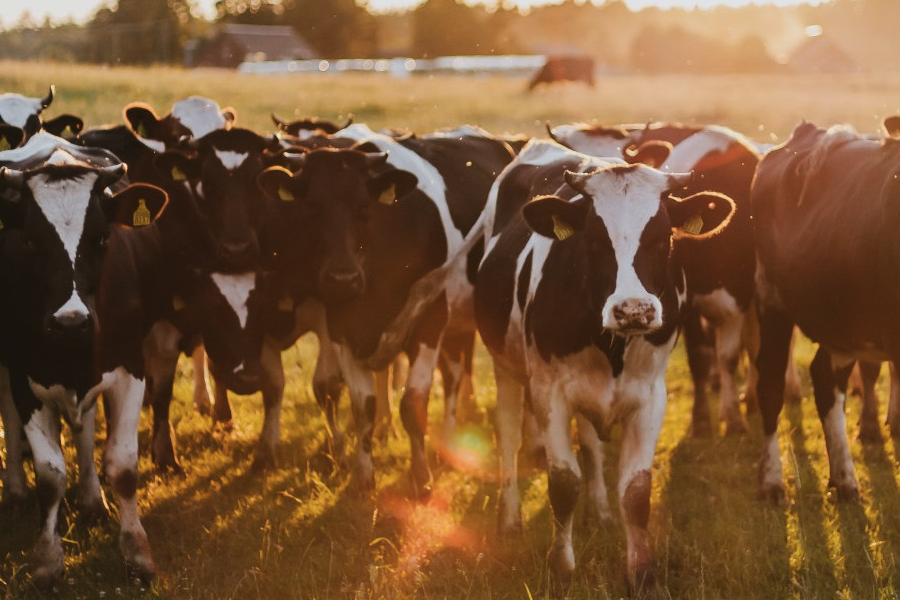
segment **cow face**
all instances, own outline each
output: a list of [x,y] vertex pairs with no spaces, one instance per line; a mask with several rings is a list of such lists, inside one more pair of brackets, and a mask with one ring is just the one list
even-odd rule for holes
[[151,107],[144,103],[132,103],[124,108],[125,121],[137,137],[146,145],[159,152],[190,138],[199,138],[217,129],[231,129],[236,118],[233,109],[222,109],[212,100],[197,96],[191,96],[173,104],[171,113],[160,118]]
[[8,93],[0,94],[0,123],[5,123],[22,129],[28,138],[41,129],[41,122],[40,115],[43,110],[50,105],[53,99],[55,90],[54,86],[50,86],[48,94],[43,98],[36,98],[26,97],[16,93]]
[[167,200],[164,192],[152,186],[135,184],[113,196],[104,191],[124,175],[124,164],[97,169],[78,162],[63,153],[56,153],[48,164],[27,172],[0,167],[0,219],[4,224],[2,261],[7,277],[12,273],[19,276],[12,294],[21,299],[23,322],[52,342],[81,345],[90,343],[96,326],[95,300],[110,236],[110,222],[129,227],[147,225],[160,213]]
[[292,174],[284,169],[271,169],[260,178],[260,185],[270,197],[278,200],[287,221],[296,227],[287,226],[295,231],[308,231],[313,237],[306,245],[315,249],[315,287],[318,294],[327,301],[341,302],[357,298],[365,292],[367,284],[366,269],[367,250],[372,238],[372,232],[404,196],[414,189],[419,181],[413,174],[387,165],[386,154],[324,148],[304,154],[296,163],[297,171]]
[[254,268],[259,258],[258,232],[266,211],[266,201],[256,184],[257,176],[277,159],[270,151],[276,142],[244,129],[214,131],[190,144],[193,154],[187,154],[177,151],[168,151],[157,156],[154,163],[164,175],[188,188],[213,239],[216,250],[212,266],[216,270],[236,272]]
[[589,173],[566,173],[566,182],[577,194],[571,202],[555,196],[538,197],[523,207],[523,216],[530,227],[539,234],[561,241],[571,238],[579,245],[590,274],[589,292],[600,312],[601,327],[626,335],[650,333],[663,325],[663,314],[660,296],[665,288],[669,274],[673,228],[679,229],[678,236],[694,238],[709,236],[718,231],[732,214],[734,205],[727,197],[714,194],[700,194],[682,201],[669,198],[666,190],[681,187],[690,176],[666,174],[643,165],[617,166],[602,167]]

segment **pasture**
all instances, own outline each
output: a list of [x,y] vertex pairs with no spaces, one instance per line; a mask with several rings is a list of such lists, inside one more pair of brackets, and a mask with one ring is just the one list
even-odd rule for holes
[[[61,519],[66,553],[66,579],[56,592],[58,598],[287,599],[528,599],[548,596],[546,558],[551,526],[544,474],[525,468],[521,477],[526,527],[522,538],[498,539],[495,528],[497,489],[492,420],[495,392],[489,358],[483,350],[476,355],[475,392],[478,411],[452,445],[458,452],[452,466],[437,456],[435,495],[427,505],[410,501],[407,480],[408,444],[397,416],[394,434],[376,445],[376,492],[361,498],[347,492],[350,475],[341,456],[328,455],[324,420],[312,397],[311,380],[317,341],[307,336],[282,356],[287,377],[279,468],[262,475],[250,471],[251,454],[262,422],[259,397],[234,398],[234,429],[212,431],[209,419],[192,412],[188,360],[181,363],[172,412],[185,478],[155,474],[149,458],[149,416],[141,423],[140,511],[162,578],[150,589],[130,580],[117,547],[114,506],[111,523],[85,527],[66,506]],[[493,132],[544,135],[544,124],[597,120],[608,124],[660,120],[727,125],[762,142],[781,142],[802,119],[821,125],[849,122],[862,132],[876,132],[885,116],[900,112],[900,75],[675,77],[619,76],[600,79],[595,89],[570,83],[525,94],[525,79],[446,76],[395,80],[380,75],[258,76],[219,71],[145,70],[0,62],[0,90],[39,96],[55,83],[58,95],[46,115],[70,113],[82,116],[87,126],[120,122],[124,104],[141,99],[162,113],[187,94],[203,94],[237,110],[239,126],[271,131],[270,112],[287,119],[309,116],[341,120],[352,114],[357,122],[422,132],[468,122]],[[694,439],[690,432],[691,382],[680,347],[669,364],[669,406],[654,465],[650,529],[659,579],[672,599],[895,598],[900,594],[900,484],[897,469],[899,447],[886,434],[882,444],[864,445],[855,440],[859,399],[848,398],[848,428],[862,493],[860,503],[835,503],[827,489],[827,458],[806,372],[814,347],[803,340],[796,349],[806,398],[784,410],[780,430],[788,502],[776,507],[758,500],[756,464],[763,448],[759,415],[751,415],[748,435]],[[579,521],[575,535],[577,569],[569,597],[576,599],[626,598],[624,536],[621,527]],[[0,594],[4,598],[40,598],[31,586],[29,559],[39,517],[34,509],[0,511]],[[431,431],[438,432],[443,400],[436,388],[429,410]],[[608,483],[613,491],[617,448],[609,444]],[[351,419],[345,400],[340,420]]]

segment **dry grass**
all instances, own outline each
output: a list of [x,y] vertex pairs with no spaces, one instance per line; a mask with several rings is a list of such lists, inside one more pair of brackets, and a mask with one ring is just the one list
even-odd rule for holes
[[[249,472],[251,451],[262,421],[259,397],[235,398],[235,430],[213,432],[207,420],[191,412],[187,361],[178,380],[172,416],[188,475],[183,479],[156,476],[148,460],[148,418],[142,425],[141,510],[163,579],[151,590],[129,581],[117,547],[115,523],[79,529],[67,506],[63,515],[68,577],[56,594],[61,599],[99,598],[256,599],[542,598],[546,593],[545,555],[551,530],[545,476],[534,471],[522,475],[527,530],[521,539],[498,540],[493,526],[496,501],[491,416],[495,395],[488,357],[479,353],[476,368],[479,417],[465,435],[482,468],[465,471],[439,467],[435,499],[426,506],[408,501],[406,439],[402,433],[377,447],[377,493],[361,499],[345,493],[349,478],[340,458],[326,454],[324,423],[308,389],[317,342],[307,337],[282,357],[288,374],[280,468],[262,477]],[[82,114],[89,126],[120,121],[121,109],[130,100],[145,100],[162,112],[182,96],[199,92],[238,109],[240,124],[260,130],[270,129],[269,112],[285,117],[311,115],[337,119],[350,113],[375,127],[406,127],[421,131],[468,122],[496,131],[542,135],[544,121],[640,122],[657,119],[723,123],[765,141],[784,138],[802,118],[825,125],[846,121],[865,131],[876,131],[884,115],[900,111],[900,76],[679,78],[626,76],[602,79],[596,90],[569,84],[526,95],[521,79],[452,77],[394,80],[376,76],[269,77],[162,69],[142,70],[0,63],[0,90],[39,95],[53,82],[60,93],[49,114]],[[682,351],[674,354],[669,375],[670,403],[655,465],[651,527],[660,578],[672,598],[691,600],[744,599],[896,598],[900,585],[900,492],[894,441],[874,446],[852,445],[864,498],[859,504],[836,504],[825,489],[827,466],[821,430],[811,400],[786,408],[781,431],[789,503],[777,508],[756,500],[756,465],[762,438],[757,416],[747,436],[694,439],[688,434],[691,388]],[[606,599],[625,597],[623,532],[586,523],[576,533],[577,571],[570,598]],[[0,512],[0,597],[31,598],[29,555],[37,524],[36,508],[18,513]],[[858,401],[850,399],[849,430],[855,440]],[[442,398],[436,392],[430,409],[433,424],[439,420]],[[800,366],[808,365],[812,348],[807,342],[798,349]]]

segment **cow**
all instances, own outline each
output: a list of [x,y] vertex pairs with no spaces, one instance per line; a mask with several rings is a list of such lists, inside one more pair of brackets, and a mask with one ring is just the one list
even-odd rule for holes
[[545,63],[529,82],[527,89],[531,91],[541,84],[549,84],[564,81],[580,81],[586,83],[589,87],[594,87],[595,83],[594,77],[595,69],[594,59],[590,56],[578,55],[556,55],[547,57]]
[[[677,195],[688,195],[704,190],[721,192],[735,201],[736,209],[729,227],[702,246],[686,247],[683,259],[689,286],[694,293],[688,309],[684,329],[684,341],[694,387],[692,430],[694,435],[705,436],[712,434],[713,427],[707,395],[707,381],[712,361],[719,376],[721,412],[727,434],[744,433],[748,427],[741,412],[736,373],[742,349],[746,348],[749,357],[745,399],[749,410],[756,407],[754,358],[759,344],[753,304],[755,261],[749,202],[750,185],[761,155],[757,144],[733,130],[716,125],[688,126],[675,123],[654,123],[645,125],[629,124],[610,127],[597,125],[563,125],[548,129],[552,138],[576,150],[596,156],[621,156],[628,162],[644,162],[665,171],[691,171],[696,175]],[[789,396],[799,398],[799,377],[792,361],[787,371]],[[713,349],[709,350],[708,335]]]
[[858,499],[859,490],[846,436],[844,405],[848,377],[855,360],[898,362],[900,351],[895,341],[900,333],[894,299],[900,292],[893,274],[900,266],[894,229],[899,216],[895,212],[900,193],[900,139],[862,137],[847,125],[823,129],[805,121],[795,128],[789,140],[771,150],[760,163],[753,183],[751,202],[758,261],[756,277],[761,343],[757,364],[759,373],[758,390],[765,439],[760,471],[760,494],[777,502],[785,496],[777,434],[778,419],[782,408],[782,380],[774,375],[785,365],[788,339],[794,324],[818,346],[810,370],[817,410],[823,426],[830,467],[828,485],[839,499]]
[[[516,454],[522,440],[523,412],[527,393],[546,452],[549,496],[555,527],[548,559],[557,586],[566,587],[575,565],[572,538],[573,511],[580,491],[582,470],[572,448],[571,421],[577,416],[580,436],[606,439],[616,421],[623,426],[618,495],[627,537],[627,573],[635,593],[662,597],[654,578],[647,527],[649,517],[652,461],[666,406],[665,370],[679,330],[680,309],[690,292],[680,259],[684,246],[705,244],[729,222],[735,204],[723,194],[701,193],[679,201],[668,194],[683,188],[691,174],[665,173],[642,164],[629,165],[619,158],[598,158],[576,152],[551,141],[532,140],[497,179],[489,197],[484,220],[486,247],[475,281],[474,306],[478,330],[493,359],[497,390],[496,430],[501,455],[499,525],[502,534],[520,530],[522,523],[517,483]],[[585,458],[590,499],[601,516],[607,511],[600,455]]]
[[[412,488],[415,497],[429,497],[433,481],[425,450],[427,406],[434,370],[440,355],[443,341],[475,330],[471,314],[471,284],[468,277],[474,259],[466,258],[475,241],[465,237],[481,214],[492,181],[513,156],[508,144],[476,128],[467,127],[399,141],[355,123],[296,158],[292,170],[273,169],[263,173],[259,183],[276,202],[285,234],[273,241],[279,256],[305,256],[303,272],[286,274],[295,289],[313,294],[325,307],[328,329],[350,394],[358,435],[355,470],[356,486],[364,490],[374,487],[371,445],[375,404],[373,370],[382,370],[403,350],[410,358],[409,380],[400,403],[400,418],[410,438]],[[443,273],[435,285],[428,276],[437,271]],[[406,307],[413,307],[417,318],[407,319]],[[433,293],[420,297],[419,290],[430,286]]]
[[83,121],[78,117],[72,115],[64,114],[49,120],[42,120],[41,116],[43,112],[53,101],[55,94],[55,86],[51,85],[47,94],[44,98],[27,97],[17,93],[8,93],[0,94],[0,127],[8,127],[15,128],[21,131],[21,135],[8,134],[0,135],[0,151],[18,147],[37,132],[43,130],[58,136],[69,135],[76,135],[83,128]]
[[[66,463],[60,446],[61,420],[68,424],[76,439],[81,475],[78,504],[86,512],[106,512],[98,480],[93,466],[94,418],[97,398],[102,394],[107,422],[105,472],[118,505],[121,524],[119,543],[126,561],[139,577],[151,581],[157,572],[140,519],[137,504],[137,432],[145,381],[141,342],[150,320],[144,292],[159,282],[152,258],[138,248],[153,243],[159,231],[155,223],[169,200],[161,189],[144,184],[133,184],[112,195],[107,189],[122,185],[126,167],[111,152],[83,148],[41,131],[19,148],[0,153],[0,277],[4,291],[0,303],[0,358],[6,371],[0,399],[7,434],[23,427],[32,451],[42,527],[34,551],[33,581],[40,589],[49,589],[59,582],[64,570],[63,548],[57,529],[57,515],[66,485]],[[5,421],[14,414],[16,423]]]

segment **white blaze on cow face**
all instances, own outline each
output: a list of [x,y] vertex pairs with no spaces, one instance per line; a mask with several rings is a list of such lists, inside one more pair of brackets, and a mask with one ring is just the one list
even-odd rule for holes
[[192,96],[173,104],[171,115],[184,126],[190,129],[194,138],[199,138],[213,131],[224,127],[227,123],[221,113],[220,108],[214,101],[198,96]]
[[248,316],[248,297],[255,287],[255,273],[249,272],[247,273],[233,274],[211,273],[210,277],[237,316],[242,329],[246,327]]
[[28,184],[36,203],[58,235],[70,260],[73,276],[72,295],[55,314],[80,315],[85,316],[89,314],[89,310],[77,295],[74,279],[74,273],[77,249],[83,232],[86,215],[91,197],[91,193],[98,177],[96,173],[89,173],[82,176],[50,182],[45,174],[37,175],[29,179]]
[[615,290],[606,301],[602,311],[602,326],[617,331],[623,326],[615,314],[620,311],[638,311],[647,316],[648,320],[642,329],[649,331],[659,328],[662,324],[663,311],[659,298],[647,290],[637,275],[634,264],[645,227],[660,209],[660,196],[668,188],[668,179],[664,174],[639,164],[625,173],[607,170],[602,170],[587,178],[583,189],[592,197],[595,212],[604,222],[615,254],[617,269]]
[[226,169],[232,171],[238,169],[248,157],[249,153],[241,153],[232,151],[216,150],[215,154],[218,159],[225,168]]

